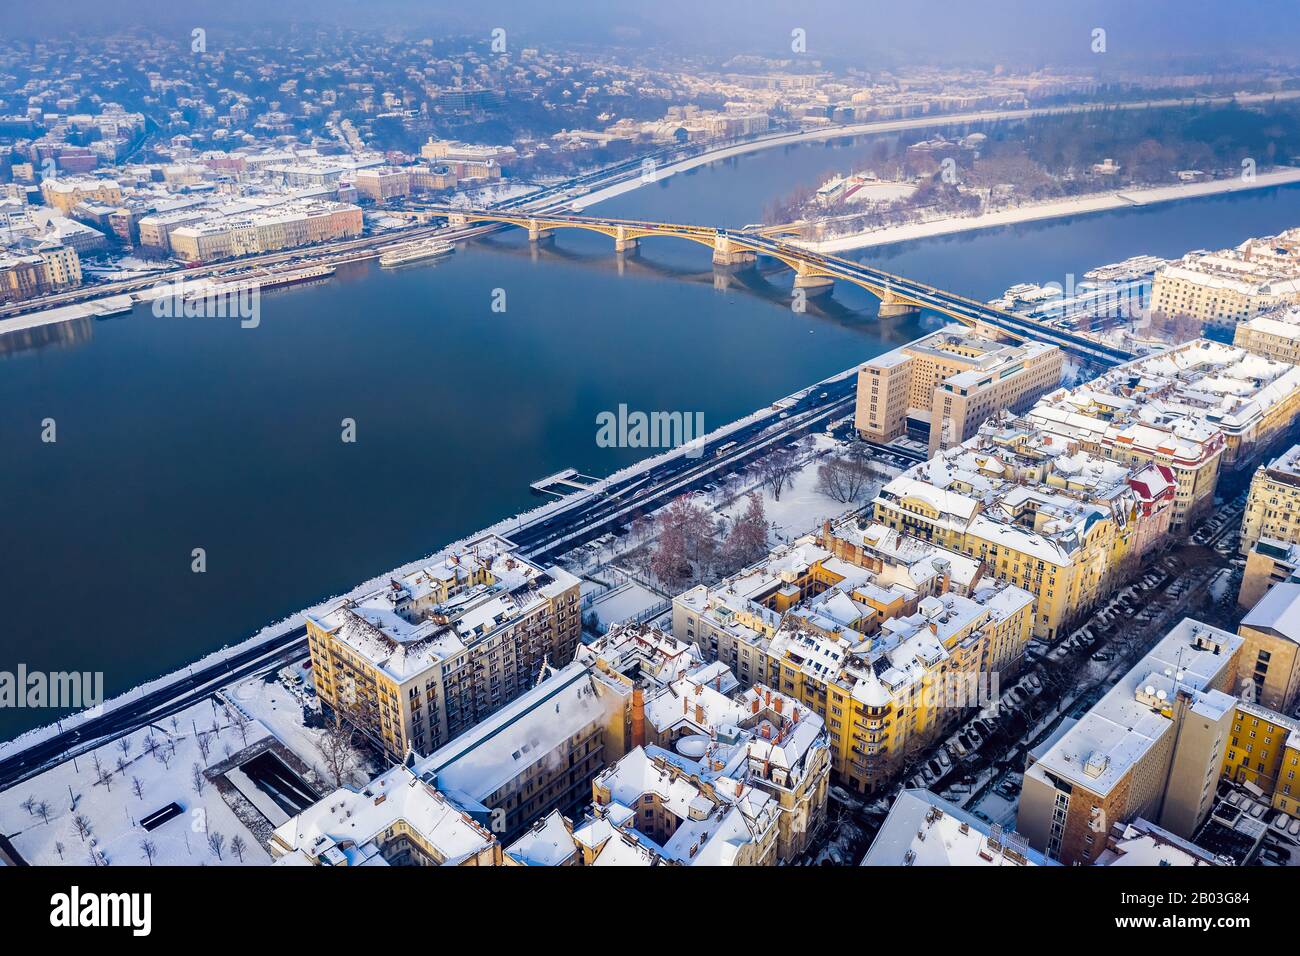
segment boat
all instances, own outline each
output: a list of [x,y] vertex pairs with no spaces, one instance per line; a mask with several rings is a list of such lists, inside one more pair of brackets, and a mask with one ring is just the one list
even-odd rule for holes
[[379,259],[380,267],[395,267],[446,255],[455,251],[455,245],[448,241],[437,239],[396,248],[382,254]]
[[299,269],[258,272],[247,277],[218,282],[185,292],[181,295],[184,301],[235,296],[255,291],[259,292],[287,286],[322,281],[334,275],[335,267],[331,265],[320,265]]

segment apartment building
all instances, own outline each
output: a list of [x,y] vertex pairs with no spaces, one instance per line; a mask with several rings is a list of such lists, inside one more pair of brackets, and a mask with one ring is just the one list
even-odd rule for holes
[[[590,821],[575,829],[575,838],[591,847],[590,866],[619,865],[771,866],[779,863],[778,848],[781,815],[778,802],[766,791],[726,776],[710,777],[691,764],[677,761],[674,754],[657,747],[637,748],[596,778],[592,785],[594,806]],[[628,854],[626,840],[639,852]]]
[[1106,849],[1111,826],[1143,817],[1181,837],[1189,838],[1210,813],[1232,736],[1236,699],[1232,697],[1243,638],[1190,619],[1184,619],[1127,673],[1096,704],[1026,769],[1016,825],[1033,848],[1064,864],[1094,864]]
[[872,571],[835,557],[830,550],[810,535],[773,550],[766,560],[711,587],[698,586],[678,596],[673,603],[673,634],[677,639],[698,646],[705,656],[729,666],[744,685],[770,682],[768,648],[788,612],[812,615],[864,634],[873,633],[884,619],[915,610],[918,592],[900,586],[880,584]]
[[494,833],[503,843],[516,839],[538,819],[553,810],[571,815],[589,801],[593,777],[630,749],[632,729],[630,688],[577,660],[550,674],[532,689],[413,766],[413,771]]
[[362,212],[358,206],[321,200],[299,200],[260,210],[213,217],[170,229],[169,240],[172,253],[188,262],[206,262],[297,247],[335,239],[355,237],[361,234],[363,226]]
[[824,718],[831,743],[832,771],[839,781],[859,792],[872,793],[898,772],[906,755],[935,740],[971,708],[984,705],[995,693],[1003,662],[1017,659],[1029,637],[1033,600],[1023,589],[990,581],[968,598],[954,593],[921,599],[916,613],[887,619],[876,634],[867,638],[848,628],[821,629],[819,621],[791,615],[771,642],[767,652],[772,685]]
[[1240,606],[1249,609],[1253,608],[1271,588],[1280,583],[1300,580],[1296,573],[1300,571],[1300,544],[1292,544],[1263,537],[1253,544],[1247,556],[1237,601]]
[[1274,585],[1245,616],[1239,626],[1239,633],[1245,641],[1239,682],[1238,693],[1270,708],[1289,712],[1300,700],[1300,583],[1287,581]]
[[[931,546],[866,520],[853,518],[823,530],[820,542],[810,537],[774,551],[768,560],[711,588],[693,588],[674,601],[674,635],[733,667],[742,683],[769,686],[825,720],[830,744],[831,770],[840,782],[864,793],[876,789],[896,771],[899,759],[950,725],[999,674],[1016,669],[1031,632],[1033,598],[1027,591],[982,577],[978,561]],[[683,702],[681,714],[668,713],[665,719],[691,722],[693,711]]]
[[353,722],[393,759],[402,760],[409,750],[428,755],[531,688],[545,665],[563,666],[571,660],[580,635],[579,581],[559,568],[545,569],[514,553],[507,540],[486,534],[435,564],[403,576],[360,598],[343,600],[321,616],[308,616],[307,625],[316,688],[322,704]]
[[1253,467],[1268,450],[1290,434],[1300,413],[1300,367],[1201,338],[1162,353],[1124,364],[1077,388],[1060,390],[1044,397],[1025,417],[1040,428],[1078,442],[1082,449],[1130,465],[1153,463],[1169,467],[1177,478],[1174,529],[1185,528],[1211,507],[1220,468],[1235,470]]
[[1039,343],[1009,345],[976,335],[958,324],[951,326],[869,361],[858,370],[855,426],[862,438],[885,443],[903,434],[928,442],[930,454],[964,442],[995,412],[1006,408],[1016,413],[1026,411],[1039,397],[1059,386],[1065,357],[1057,347]]
[[1300,445],[1294,445],[1282,454],[1257,470],[1252,478],[1242,522],[1240,550],[1242,554],[1249,554],[1254,545],[1263,538],[1288,544],[1300,543]]
[[44,282],[44,261],[38,256],[31,254],[16,254],[11,251],[0,252],[0,301],[21,301],[43,294]]
[[1237,323],[1232,344],[1254,354],[1294,365],[1300,365],[1300,308],[1286,307],[1267,311],[1250,320]]
[[1078,444],[1038,431],[1029,421],[1003,417],[987,423],[975,439],[913,467],[883,486],[873,503],[873,516],[878,523],[980,561],[986,575],[1029,591],[1035,599],[1033,633],[1051,639],[1073,628],[1100,599],[1131,574],[1167,536],[1172,489],[1164,473],[1147,465],[1136,471],[1079,450]]
[[1257,703],[1238,700],[1235,705],[1232,721],[1232,733],[1222,768],[1222,776],[1237,783],[1253,785],[1269,798],[1273,808],[1294,815],[1300,806],[1300,721]]
[[23,237],[5,246],[0,246],[0,301],[19,301],[51,293],[79,287],[82,281],[80,258],[74,249],[53,240]]
[[191,226],[219,215],[216,209],[204,207],[188,207],[164,212],[154,212],[140,218],[137,225],[140,246],[168,254],[172,254],[171,233],[184,226]]
[[276,828],[267,845],[277,865],[342,866],[405,865],[436,866],[489,866],[502,864],[502,849],[496,837],[407,767],[399,764],[376,778],[360,791],[340,788]]
[[113,179],[87,176],[83,177],[48,177],[41,182],[42,203],[56,209],[63,215],[68,216],[77,205],[88,201],[115,206],[120,205],[123,193],[120,184]]
[[1300,300],[1300,229],[1293,229],[1276,236],[1248,240],[1235,248],[1216,252],[1196,251],[1158,270],[1152,282],[1151,310],[1169,315],[1187,315],[1215,328],[1228,329],[1265,311]]
[[717,660],[706,664],[696,646],[647,625],[623,625],[579,649],[577,658],[611,681],[622,682],[630,691],[630,744],[671,751],[680,767],[690,763],[701,778],[713,780],[721,775],[757,787],[775,799],[779,809],[777,859],[786,863],[805,852],[810,838],[824,820],[831,761],[824,721],[799,703],[759,683],[742,692],[733,671]]
[[402,198],[409,194],[411,187],[409,172],[405,169],[394,167],[375,167],[356,170],[352,183],[360,196],[376,203],[382,203],[394,198]]

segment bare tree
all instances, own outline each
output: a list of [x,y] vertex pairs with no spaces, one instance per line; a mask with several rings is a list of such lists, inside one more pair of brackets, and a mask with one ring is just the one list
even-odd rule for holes
[[768,528],[761,495],[756,492],[748,494],[746,511],[735,519],[727,535],[723,550],[728,569],[734,571],[760,560],[768,553]]
[[33,814],[36,803],[36,798],[32,795],[28,795],[19,806],[31,815]]
[[870,461],[864,445],[853,444],[844,454],[829,457],[818,469],[818,489],[829,497],[842,503],[855,503],[860,501],[871,484]]
[[335,710],[332,720],[328,722],[319,743],[319,749],[323,758],[327,776],[336,788],[344,785],[359,762],[359,757],[356,747],[356,730],[348,720]]
[[51,808],[48,802],[41,800],[35,806],[35,813],[40,816],[43,822],[48,825],[51,814]]
[[194,762],[191,769],[192,774],[191,778],[192,786],[196,794],[202,794],[204,787],[205,779],[202,766],[198,762]]
[[243,855],[247,847],[242,835],[236,834],[232,839],[230,843],[230,850],[238,859],[241,864],[243,861]]
[[157,853],[157,846],[150,838],[145,838],[139,841],[139,847],[144,854],[150,866],[152,866],[155,857]]
[[225,843],[225,837],[219,831],[210,831],[207,835],[207,844],[212,853],[220,860],[223,858],[222,854]]
[[73,823],[78,835],[84,842],[92,831],[92,826],[88,818],[85,815],[79,814],[74,817]]
[[676,498],[665,510],[658,520],[658,540],[651,561],[651,571],[667,589],[673,591],[681,589],[691,580],[693,572],[688,551],[688,525],[692,519],[691,507],[685,498]]
[[63,855],[65,847],[61,841],[55,841],[55,848],[60,860],[63,860]]
[[781,495],[798,469],[796,456],[788,448],[779,448],[760,461],[758,466],[760,477],[771,492],[774,500],[779,501]]
[[138,777],[133,777],[131,783],[131,789],[133,793],[138,799],[142,799],[144,786],[143,781]]

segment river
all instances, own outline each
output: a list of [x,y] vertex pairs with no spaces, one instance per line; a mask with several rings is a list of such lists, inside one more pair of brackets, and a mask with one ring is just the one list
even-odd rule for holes
[[[596,447],[596,414],[617,408],[701,412],[710,429],[937,327],[936,316],[876,321],[870,296],[848,287],[807,315],[790,311],[788,272],[717,285],[706,247],[657,238],[620,264],[604,237],[563,231],[552,245],[533,251],[518,232],[464,248],[442,263],[388,272],[370,262],[346,267],[329,283],[265,293],[258,327],[243,329],[235,319],[157,319],[145,307],[118,318],[69,324],[35,339],[0,336],[0,570],[8,622],[0,638],[0,669],[103,671],[108,696],[250,635],[277,619],[536,503],[528,482],[568,466],[599,476],[647,453]],[[876,248],[863,256],[889,269],[986,300],[1018,281],[1054,281],[1140,252],[1174,257],[1191,248],[1219,247],[1300,223],[1300,187],[1287,187]],[[854,168],[871,144],[834,142],[771,150],[701,168],[599,204],[606,215],[736,225],[758,221],[767,201],[828,171]],[[0,740],[52,719],[51,711],[0,710]],[[356,442],[341,441],[344,418],[356,421]],[[57,442],[41,441],[45,419],[55,420]],[[196,547],[206,554],[205,572],[191,570]]]

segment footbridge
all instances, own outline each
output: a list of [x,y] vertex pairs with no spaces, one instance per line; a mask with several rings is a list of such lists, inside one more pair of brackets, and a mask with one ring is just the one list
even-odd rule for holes
[[611,237],[616,251],[626,253],[635,249],[643,238],[672,237],[691,241],[711,248],[715,266],[741,268],[753,265],[759,256],[775,259],[795,272],[794,288],[809,296],[829,292],[836,282],[847,282],[866,290],[881,300],[882,317],[929,309],[986,333],[1053,344],[1073,355],[1109,367],[1135,358],[1134,354],[1086,334],[1050,326],[932,286],[844,258],[814,252],[788,239],[793,227],[726,229],[704,226],[599,217],[558,212],[522,212],[450,208],[436,211],[457,228],[483,222],[510,225],[526,230],[531,241],[540,241],[563,229],[578,229]]

